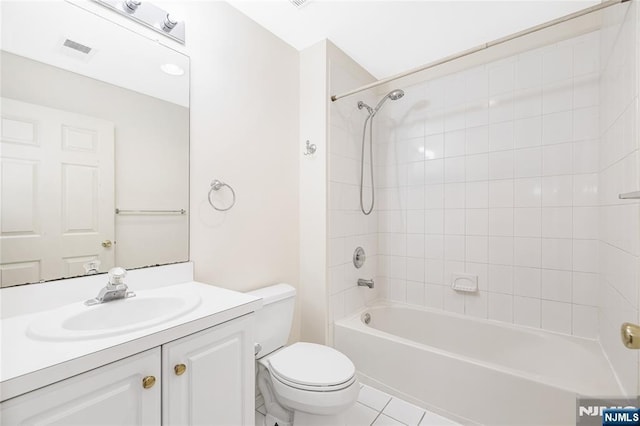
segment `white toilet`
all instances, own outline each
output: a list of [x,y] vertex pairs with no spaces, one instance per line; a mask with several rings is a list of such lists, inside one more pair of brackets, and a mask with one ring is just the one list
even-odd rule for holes
[[334,349],[323,345],[299,342],[285,347],[292,324],[296,291],[292,286],[285,284],[277,284],[248,293],[263,299],[263,308],[256,313],[256,333],[257,385],[265,401],[266,413],[266,426],[279,426],[344,425],[344,414],[357,400],[360,386],[355,374],[355,366],[345,355]]

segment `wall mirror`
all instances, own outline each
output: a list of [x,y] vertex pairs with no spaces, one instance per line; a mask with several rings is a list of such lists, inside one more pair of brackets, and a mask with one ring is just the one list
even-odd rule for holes
[[40,2],[2,1],[2,21],[0,93],[1,102],[0,183],[0,286],[5,287],[104,272],[115,265],[133,268],[188,261],[189,224],[189,58],[167,47],[67,1]]

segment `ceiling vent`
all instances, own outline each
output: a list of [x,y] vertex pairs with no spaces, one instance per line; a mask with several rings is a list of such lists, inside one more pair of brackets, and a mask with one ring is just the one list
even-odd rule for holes
[[304,6],[310,2],[312,0],[289,0],[295,7],[300,8]]
[[64,38],[59,41],[59,49],[60,53],[67,57],[86,63],[89,62],[96,53],[96,49],[83,44],[77,42],[69,38]]
[[84,54],[88,54],[91,52],[92,48],[81,44],[69,39],[66,39],[63,44],[64,46],[75,50],[80,52]]

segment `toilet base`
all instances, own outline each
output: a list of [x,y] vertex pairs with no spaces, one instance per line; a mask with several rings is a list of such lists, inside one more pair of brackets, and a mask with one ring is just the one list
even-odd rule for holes
[[294,411],[294,415],[293,426],[325,426],[329,425],[336,426],[344,426],[346,423],[344,414],[332,415],[333,416],[321,415],[315,415],[300,411]]

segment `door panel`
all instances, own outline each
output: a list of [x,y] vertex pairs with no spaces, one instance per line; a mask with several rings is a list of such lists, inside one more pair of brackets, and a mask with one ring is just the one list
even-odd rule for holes
[[4,286],[85,274],[82,265],[78,265],[79,259],[87,261],[100,259],[103,272],[113,266],[115,246],[103,247],[101,242],[114,239],[114,125],[104,120],[8,99],[2,98],[2,118],[0,166],[1,170],[0,201],[2,208],[0,243],[0,285]]

